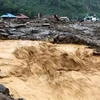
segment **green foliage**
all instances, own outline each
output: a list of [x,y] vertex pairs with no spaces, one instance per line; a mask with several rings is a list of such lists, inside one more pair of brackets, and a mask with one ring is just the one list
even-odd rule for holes
[[76,19],[80,18],[79,19],[83,17],[88,13],[89,14],[95,14],[99,16],[100,16],[99,12],[100,10],[100,0],[0,0],[0,14],[3,14],[8,12],[11,13],[15,14],[22,13],[23,13],[31,17],[33,17],[33,15],[35,15],[39,12],[46,15],[52,14],[56,14],[60,16],[67,16],[72,19],[73,19],[77,18]]

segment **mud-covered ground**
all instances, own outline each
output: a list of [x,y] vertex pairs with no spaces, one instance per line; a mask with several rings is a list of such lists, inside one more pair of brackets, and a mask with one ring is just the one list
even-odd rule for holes
[[91,46],[89,47],[94,47],[94,48],[99,50],[100,46],[100,23],[98,22],[93,23],[87,22],[88,23],[84,22],[80,23],[81,22],[54,22],[47,20],[40,19],[42,20],[34,21],[29,21],[23,24],[19,24],[10,22],[5,23],[9,26],[8,27],[2,28],[0,28],[0,38],[8,40],[8,39],[13,40],[20,40],[18,39],[25,40],[42,40],[49,41],[53,43],[58,43],[63,44],[61,43],[67,44],[65,43],[81,44],[85,44]]

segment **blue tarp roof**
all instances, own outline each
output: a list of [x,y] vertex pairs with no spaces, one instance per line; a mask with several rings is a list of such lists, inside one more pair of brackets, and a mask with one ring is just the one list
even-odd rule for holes
[[16,16],[9,13],[3,15],[0,17],[5,18],[16,18]]

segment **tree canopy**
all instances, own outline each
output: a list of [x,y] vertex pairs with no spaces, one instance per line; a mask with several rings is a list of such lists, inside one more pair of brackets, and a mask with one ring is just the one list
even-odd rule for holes
[[0,14],[3,14],[8,12],[11,13],[15,14],[22,13],[23,13],[31,17],[32,17],[38,13],[41,13],[45,15],[56,14],[60,16],[67,16],[72,19],[80,18],[86,15],[87,14],[96,14],[99,18],[100,16],[100,12],[99,14],[100,8],[100,0],[0,0]]

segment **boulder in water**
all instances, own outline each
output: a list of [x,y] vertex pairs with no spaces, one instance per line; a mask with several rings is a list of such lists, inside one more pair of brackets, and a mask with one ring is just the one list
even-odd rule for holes
[[0,84],[0,93],[1,93],[7,96],[10,96],[10,92],[9,89],[4,86],[5,85]]

